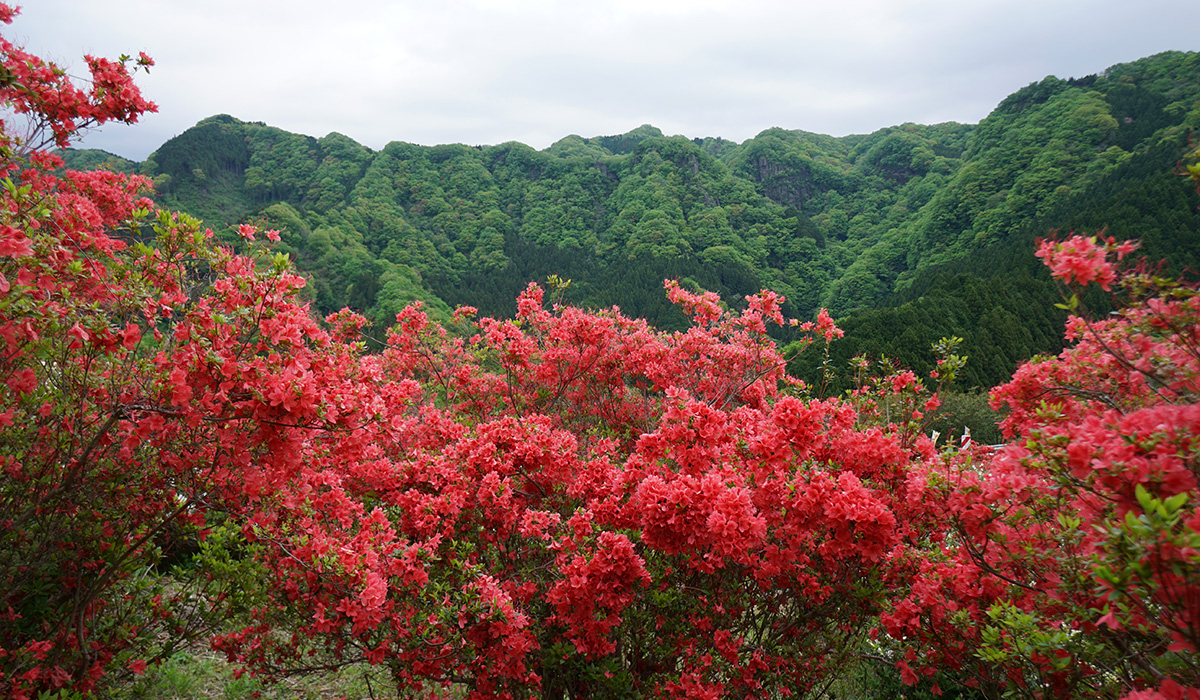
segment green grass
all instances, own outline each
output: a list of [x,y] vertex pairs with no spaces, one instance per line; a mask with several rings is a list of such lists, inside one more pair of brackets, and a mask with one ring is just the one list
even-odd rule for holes
[[[251,698],[301,700],[313,700],[342,697],[352,700],[395,696],[387,678],[381,677],[381,669],[364,666],[347,668],[337,673],[287,680],[272,685],[247,675],[240,675],[216,653],[195,651],[182,653],[155,667],[147,668],[146,673],[122,695],[129,700],[242,700]],[[372,679],[368,685],[368,673]]]

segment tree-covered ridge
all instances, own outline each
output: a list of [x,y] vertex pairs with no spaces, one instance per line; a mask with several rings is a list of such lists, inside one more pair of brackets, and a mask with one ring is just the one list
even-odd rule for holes
[[[1149,76],[1159,76],[1172,66],[1189,67],[1190,72],[1176,70],[1168,83],[1175,86],[1190,85],[1189,102],[1144,97],[1159,94],[1145,89],[1137,100],[1125,65],[1109,70],[1108,95],[1120,123],[1115,141],[1141,144],[1127,152],[1118,146],[1109,146],[1078,185],[1068,192],[1060,185],[1038,213],[1012,223],[987,242],[952,260],[922,268],[875,309],[855,314],[845,322],[846,340],[835,349],[836,362],[862,352],[897,358],[907,367],[929,368],[933,359],[922,349],[942,335],[952,334],[964,338],[962,350],[973,359],[962,376],[970,386],[991,387],[1003,380],[1016,366],[1018,359],[1040,352],[1058,351],[1059,344],[1051,340],[1054,328],[1065,320],[1065,313],[1052,307],[1056,295],[1037,261],[1027,254],[1034,241],[1052,228],[1093,232],[1102,230],[1118,239],[1139,238],[1150,258],[1162,259],[1167,273],[1200,270],[1200,211],[1194,206],[1194,192],[1175,175],[1188,131],[1197,125],[1195,54],[1169,54],[1139,62]],[[1062,90],[1062,81],[1047,80],[1014,95],[996,112],[1028,110],[1041,85]],[[1111,300],[1096,293],[1090,301],[1093,308],[1111,308]],[[1091,86],[1104,81],[1093,77],[1071,82]],[[816,369],[795,367],[794,371],[812,376]],[[1119,149],[1124,153],[1113,163],[1107,159]],[[995,329],[1008,326],[1011,332],[997,333]],[[980,311],[980,298],[988,305]],[[1170,95],[1182,94],[1177,87]]]
[[[1173,51],[1078,79],[1047,78],[1013,93],[979,124],[901,125],[866,135],[838,137],[772,128],[741,144],[717,138],[667,136],[649,124],[617,136],[568,136],[541,152],[516,142],[490,146],[390,144],[377,153],[336,132],[318,139],[223,115],[208,119],[161,146],[140,168],[155,179],[161,203],[199,216],[216,228],[248,220],[280,228],[301,269],[312,276],[316,305],[327,313],[348,304],[385,323],[408,301],[422,299],[443,316],[453,304],[471,304],[485,313],[512,314],[512,300],[527,282],[557,274],[574,282],[560,293],[565,301],[595,307],[619,306],[662,327],[681,327],[683,317],[661,298],[660,283],[665,276],[719,292],[732,302],[764,286],[788,297],[788,312],[807,317],[822,305],[839,317],[914,301],[922,290],[968,275],[924,302],[934,317],[961,318],[950,306],[973,308],[964,290],[999,285],[1026,302],[1044,286],[1025,284],[1023,275],[1047,279],[1025,262],[1031,239],[1050,228],[1107,226],[1116,234],[1142,238],[1150,256],[1194,267],[1196,220],[1184,185],[1170,175],[1191,131],[1200,125],[1200,54]],[[913,353],[896,345],[903,332],[868,343],[883,353]],[[1015,358],[980,371],[982,377],[1003,378],[1015,367]],[[973,316],[970,326],[948,326],[974,344],[981,328]],[[1000,356],[1025,356],[1035,345],[1014,346]]]
[[[425,147],[395,142],[376,154],[336,134],[315,140],[224,116],[212,118],[167,143],[143,165],[158,182],[161,200],[216,223],[263,216],[290,229],[287,239],[306,269],[331,291],[317,302],[328,310],[348,303],[383,319],[395,314],[352,278],[365,264],[381,274],[396,270],[445,300],[507,311],[514,293],[532,276],[591,270],[610,276],[632,276],[648,262],[655,271],[632,286],[659,299],[660,259],[669,267],[682,262],[687,275],[739,295],[753,290],[762,279],[791,292],[768,258],[796,258],[788,239],[798,227],[796,212],[770,200],[712,155],[720,143],[699,144],[682,138],[655,136],[651,126],[624,136],[578,142],[593,149],[593,156],[557,155],[513,143],[483,148],[458,145]],[[572,292],[586,302],[599,302],[605,294],[586,273]],[[325,258],[331,248],[337,257],[365,261],[356,265]],[[727,280],[743,280],[735,290]]]

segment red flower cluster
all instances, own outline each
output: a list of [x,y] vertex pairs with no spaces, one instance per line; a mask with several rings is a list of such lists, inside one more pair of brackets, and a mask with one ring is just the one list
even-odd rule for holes
[[1077,235],[1072,235],[1064,240],[1053,240],[1039,241],[1035,255],[1043,259],[1055,278],[1069,285],[1074,284],[1085,286],[1093,282],[1098,282],[1105,291],[1109,291],[1116,278],[1116,271],[1108,255],[1115,253],[1119,261],[1138,247],[1136,243],[1128,241],[1117,242],[1114,238],[1099,239],[1095,236],[1088,237]]
[[[134,124],[143,113],[157,111],[157,105],[144,99],[132,79],[129,68],[149,70],[154,61],[143,52],[135,59],[123,57],[116,61],[89,56],[85,58],[91,76],[87,87],[78,87],[63,68],[29,53],[0,36],[0,75],[3,79],[0,88],[4,103],[15,113],[29,118],[34,133],[27,139],[19,139],[11,125],[5,125],[1,146],[30,154],[51,146],[67,147],[72,136],[82,130],[112,121]],[[13,8],[0,3],[0,22],[11,23],[16,13]]]

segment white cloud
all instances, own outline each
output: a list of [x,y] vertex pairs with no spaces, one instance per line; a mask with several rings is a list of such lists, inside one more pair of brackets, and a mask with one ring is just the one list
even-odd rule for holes
[[335,130],[377,149],[390,141],[487,144],[519,139],[539,149],[564,136],[621,133],[649,121],[669,133],[745,139],[772,125],[831,134],[862,133],[904,122],[978,121],[1006,95],[1046,75],[1081,76],[1164,50],[1195,50],[1200,6],[1190,0],[1003,0],[859,0],[817,3],[780,0],[442,0],[349,0],[339,3],[214,0],[196,4],[169,0],[37,0],[5,31],[32,49],[79,68],[83,52],[112,56],[146,50],[159,64],[138,82],[162,110],[135,127],[113,126],[91,135],[83,144],[138,158],[204,117],[222,112],[318,137]]

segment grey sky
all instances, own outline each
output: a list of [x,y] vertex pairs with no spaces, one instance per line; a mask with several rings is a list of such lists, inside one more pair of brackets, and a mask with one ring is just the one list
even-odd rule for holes
[[145,51],[158,62],[149,75],[139,74],[138,83],[161,110],[133,127],[112,124],[80,143],[141,160],[161,143],[206,117],[221,113],[319,137],[336,130],[376,150],[389,142],[491,144],[517,140],[540,149],[569,134],[614,135],[648,122],[673,135],[720,136],[740,142],[773,125],[839,136],[905,123],[978,122],[1006,95],[1045,76],[1078,77],[1166,50],[1200,50],[1200,3],[1193,0],[843,0],[818,3],[775,0],[399,0],[342,0],[338,2],[236,0],[26,0],[20,17],[3,30],[9,38],[82,74],[84,52],[111,57]]

